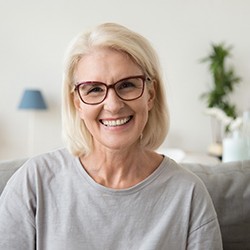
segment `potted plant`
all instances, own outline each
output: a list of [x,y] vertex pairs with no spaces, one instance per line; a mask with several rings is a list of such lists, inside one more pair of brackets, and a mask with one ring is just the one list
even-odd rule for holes
[[237,116],[236,108],[234,104],[230,103],[229,96],[234,90],[236,84],[238,84],[241,80],[241,78],[235,75],[233,67],[231,66],[226,67],[226,61],[231,55],[232,46],[225,47],[227,46],[223,43],[220,44],[212,44],[212,50],[207,57],[203,58],[201,62],[205,62],[209,64],[209,69],[213,79],[213,83],[210,89],[206,92],[201,95],[202,98],[206,100],[207,106],[209,108],[216,107],[224,111],[227,116],[234,118]]
[[[231,55],[232,46],[227,46],[223,43],[218,44],[212,44],[211,47],[212,47],[209,55],[201,60],[202,63],[208,63],[210,72],[212,77],[212,83],[209,90],[201,95],[201,98],[205,100],[207,105],[207,108],[211,110],[221,110],[228,117],[235,119],[237,116],[236,106],[229,101],[230,94],[234,91],[235,87],[242,79],[236,75],[233,67],[226,64],[226,61]],[[213,119],[212,124],[213,142],[209,150],[211,154],[214,154],[221,157],[222,152],[221,143],[222,139],[221,130],[222,130],[220,122],[218,119]],[[227,131],[228,127],[226,125],[225,130]]]

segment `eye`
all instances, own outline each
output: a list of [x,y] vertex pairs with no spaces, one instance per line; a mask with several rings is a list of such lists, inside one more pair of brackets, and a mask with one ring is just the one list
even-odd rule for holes
[[103,84],[90,83],[86,83],[88,84],[83,84],[81,85],[79,91],[80,89],[81,94],[86,95],[84,96],[88,95],[101,94],[99,93],[105,92],[105,86],[101,85]]
[[103,88],[99,86],[94,86],[96,87],[89,88],[87,92],[87,94],[94,93],[104,92],[103,91],[105,90]]
[[136,87],[134,82],[130,80],[125,80],[127,81],[122,81],[122,82],[118,84],[118,88],[119,90],[131,88],[135,88]]

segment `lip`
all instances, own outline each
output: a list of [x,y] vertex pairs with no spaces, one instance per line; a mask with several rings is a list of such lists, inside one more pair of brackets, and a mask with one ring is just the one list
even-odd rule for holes
[[125,125],[131,121],[133,117],[132,115],[130,116],[129,116],[121,118],[105,119],[101,119],[99,120],[101,124],[107,127],[119,127]]

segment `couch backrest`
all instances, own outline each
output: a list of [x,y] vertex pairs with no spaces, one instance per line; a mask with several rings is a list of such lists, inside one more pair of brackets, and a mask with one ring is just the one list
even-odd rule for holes
[[0,196],[7,182],[12,175],[27,159],[19,159],[17,160],[1,161],[0,164]]
[[[224,250],[239,250],[250,249],[250,161],[245,161],[241,162],[223,163],[213,166],[198,164],[180,164],[186,169],[196,174],[205,184],[212,199],[217,213],[222,235]],[[11,175],[28,159],[20,159],[20,160],[0,162],[0,195]]]
[[222,163],[215,166],[209,166],[198,164],[182,164],[183,167],[191,171],[200,177],[206,186],[215,206],[222,234],[224,249],[237,250],[250,249],[250,161],[238,162]]

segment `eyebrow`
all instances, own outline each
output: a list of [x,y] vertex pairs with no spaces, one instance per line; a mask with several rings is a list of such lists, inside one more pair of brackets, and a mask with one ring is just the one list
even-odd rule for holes
[[103,84],[103,82],[97,81],[82,81],[84,82],[80,82],[75,85],[84,84],[94,84],[99,83]]
[[[128,79],[132,78],[143,77],[148,78],[144,75],[146,74],[141,74],[139,75],[133,75],[122,78],[117,81],[116,81],[112,84],[110,85],[116,84],[118,82]],[[107,83],[99,81],[95,81],[89,80],[88,81],[84,81],[78,82],[74,85],[76,86],[80,84],[90,84],[101,83],[107,85]]]

